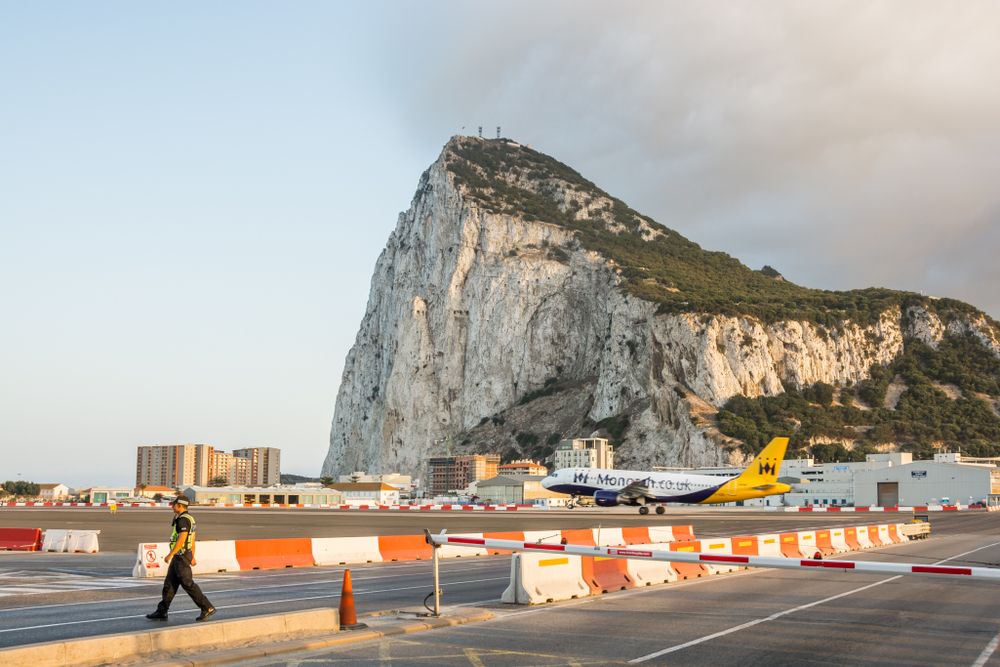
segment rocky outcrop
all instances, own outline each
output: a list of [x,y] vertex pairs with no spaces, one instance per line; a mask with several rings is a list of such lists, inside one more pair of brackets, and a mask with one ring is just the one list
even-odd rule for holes
[[[421,472],[428,457],[463,444],[500,451],[528,428],[536,436],[586,436],[580,430],[612,417],[626,424],[618,450],[619,466],[724,464],[741,460],[744,456],[706,422],[703,414],[735,395],[762,396],[815,383],[846,384],[865,379],[872,364],[889,364],[910,336],[935,344],[948,331],[970,332],[1000,356],[1000,340],[986,317],[943,321],[932,311],[918,307],[889,308],[865,326],[846,321],[829,326],[797,321],[764,322],[756,317],[690,313],[659,313],[657,305],[623,290],[623,272],[613,261],[582,246],[572,228],[525,218],[519,211],[492,211],[470,196],[449,165],[450,151],[454,140],[422,177],[410,209],[402,214],[375,268],[367,310],[347,360],[338,394],[324,475],[359,470]],[[572,190],[549,188],[562,208],[593,216],[603,205]],[[514,427],[497,417],[519,406],[525,421]],[[664,232],[640,220],[638,234],[648,239]],[[545,407],[530,413],[533,402]]]

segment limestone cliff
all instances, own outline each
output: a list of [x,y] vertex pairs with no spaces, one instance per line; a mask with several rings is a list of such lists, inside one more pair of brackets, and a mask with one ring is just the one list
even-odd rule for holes
[[969,332],[1000,356],[1000,336],[993,321],[968,306],[885,290],[839,293],[810,290],[747,268],[722,253],[711,253],[632,210],[556,161],[511,141],[456,137],[422,176],[410,209],[403,213],[376,265],[367,309],[343,372],[323,474],[338,474],[356,470],[422,472],[427,457],[445,452],[491,451],[545,455],[558,438],[586,436],[599,428],[616,436],[619,466],[724,464],[746,456],[713,427],[713,412],[733,395],[762,396],[815,383],[846,384],[864,380],[873,364],[885,365],[896,357],[909,336],[934,344],[948,331]]

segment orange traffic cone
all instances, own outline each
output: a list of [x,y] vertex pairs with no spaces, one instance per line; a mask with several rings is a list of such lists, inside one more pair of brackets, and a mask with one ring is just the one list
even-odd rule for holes
[[349,569],[345,569],[340,600],[339,610],[340,624],[341,629],[353,629],[367,626],[364,624],[359,624],[357,620],[351,576]]

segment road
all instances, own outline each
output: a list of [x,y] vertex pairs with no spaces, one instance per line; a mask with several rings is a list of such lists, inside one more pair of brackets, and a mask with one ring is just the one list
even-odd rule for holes
[[[991,585],[825,572],[756,571],[530,609],[502,606],[497,601],[508,580],[509,559],[502,556],[441,561],[445,604],[486,605],[497,613],[496,621],[307,656],[322,663],[363,664],[392,657],[391,664],[441,665],[612,664],[671,650],[641,664],[703,664],[737,660],[747,664],[972,664],[1000,629],[995,602],[999,589]],[[145,616],[158,599],[160,583],[129,579],[130,552],[97,554],[0,554],[0,647],[146,628]],[[198,578],[224,619],[338,604],[343,567],[220,574]],[[926,563],[954,557],[953,563],[997,566],[1000,559],[1000,515],[972,513],[934,516],[934,539],[848,556],[861,559],[898,560]],[[640,518],[634,515],[529,514],[459,516],[393,515],[379,520],[372,512],[363,516],[337,514],[338,530],[358,530],[352,521],[366,520],[369,529],[414,533],[427,518],[444,523],[454,532],[509,529],[512,525],[533,529],[595,525],[627,525]],[[374,564],[352,568],[359,613],[398,608],[416,609],[432,587],[429,562]],[[702,536],[772,531],[784,528],[872,522],[880,517],[678,512],[662,521],[643,518],[643,523],[693,523]],[[230,512],[227,520],[268,533],[287,531],[286,516],[266,510],[239,517]],[[178,594],[169,624],[191,623],[197,611],[183,593]],[[260,664],[292,664],[287,660]]]

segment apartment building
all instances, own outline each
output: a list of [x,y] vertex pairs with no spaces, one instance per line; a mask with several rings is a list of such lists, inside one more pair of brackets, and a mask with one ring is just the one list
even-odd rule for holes
[[280,449],[265,447],[239,449],[228,453],[205,444],[143,446],[137,447],[136,485],[163,486],[174,488],[190,486],[207,486],[213,479],[222,478],[230,485],[269,486],[280,483]]
[[580,438],[561,441],[554,452],[554,469],[575,468],[591,468],[614,469],[614,448],[610,445],[608,440],[603,438]]
[[246,484],[252,486],[268,486],[280,483],[280,449],[271,447],[254,447],[233,450],[233,456],[248,460],[250,464],[249,479]]
[[429,479],[428,490],[431,496],[445,495],[453,491],[461,491],[467,488],[472,482],[497,476],[500,463],[500,456],[496,454],[468,455],[449,457],[432,457],[428,463],[428,473]]

